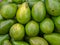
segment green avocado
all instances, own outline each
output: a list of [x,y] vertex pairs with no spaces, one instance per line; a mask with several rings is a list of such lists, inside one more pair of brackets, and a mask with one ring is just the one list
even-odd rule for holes
[[54,25],[53,21],[49,18],[47,18],[43,20],[40,24],[40,28],[42,32],[48,34],[48,33],[52,33],[54,29]]
[[2,45],[4,41],[5,40],[9,40],[9,35],[7,34],[5,35],[0,35],[0,45]]
[[13,45],[30,45],[26,42],[20,41],[13,41],[13,43],[12,41]]
[[16,4],[5,4],[7,5],[3,5],[1,9],[1,15],[5,18],[7,19],[14,18],[14,17],[16,13],[17,8]]
[[30,45],[48,45],[48,42],[44,39],[40,37],[32,37],[32,39],[31,37],[29,41]]
[[56,33],[51,33],[53,34],[45,34],[44,37],[50,44],[51,45],[60,45],[60,34]]
[[53,16],[59,16],[60,14],[60,0],[45,0],[46,8],[48,13]]
[[25,28],[26,32],[26,34],[30,37],[38,35],[39,31],[39,24],[38,23],[34,21],[30,21],[30,22],[26,24]]
[[0,24],[0,34],[7,34],[8,33],[10,28],[15,22],[14,20],[4,20],[6,21],[2,21]]
[[12,45],[10,41],[8,40],[4,40],[2,44],[3,45]]
[[21,5],[20,6],[17,11],[16,17],[18,22],[22,24],[26,24],[30,19],[31,17],[30,13],[30,9],[27,2],[25,2]]
[[45,6],[43,2],[41,1],[37,2],[32,8],[32,16],[35,21],[40,22],[45,18],[46,14]]
[[12,38],[15,40],[22,40],[24,36],[25,32],[24,31],[24,26],[22,24],[16,23],[18,24],[14,24],[11,28],[9,32],[10,32],[11,39]]

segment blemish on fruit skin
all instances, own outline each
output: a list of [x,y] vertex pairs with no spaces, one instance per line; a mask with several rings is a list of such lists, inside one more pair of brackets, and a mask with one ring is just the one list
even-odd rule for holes
[[28,5],[26,5],[26,8],[28,8]]
[[51,11],[54,12],[54,10]]
[[25,7],[28,8],[28,3],[25,3]]

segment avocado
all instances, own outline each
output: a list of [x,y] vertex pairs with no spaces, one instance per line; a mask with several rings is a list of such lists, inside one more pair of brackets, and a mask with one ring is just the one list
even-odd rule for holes
[[24,26],[21,24],[18,23],[14,24],[11,28],[9,32],[10,32],[11,39],[12,37],[13,39],[19,41],[17,40],[22,40],[24,36],[25,32],[24,30]]
[[5,35],[0,35],[0,45],[2,45],[4,41],[5,40],[9,40],[9,35],[7,34]]
[[41,1],[37,2],[32,8],[32,16],[35,21],[40,22],[44,19],[46,15],[46,11],[44,3]]
[[51,45],[60,45],[60,34],[56,33],[53,33],[49,34],[45,34],[44,37],[50,44]]
[[39,32],[39,24],[36,22],[32,20],[31,22],[30,20],[30,22],[26,24],[25,29],[27,36],[32,37],[33,36],[37,36]]
[[47,18],[43,20],[40,24],[40,28],[42,32],[48,34],[53,32],[54,30],[54,25],[53,21],[49,18]]
[[9,32],[10,28],[15,22],[14,20],[8,19],[10,20],[5,20],[0,23],[0,34],[7,34]]
[[8,40],[4,40],[2,44],[3,45],[12,45],[10,41]]
[[17,11],[16,17],[18,22],[22,24],[25,24],[29,21],[31,17],[30,13],[30,9],[27,2],[23,2],[25,3],[21,4]]
[[29,41],[30,45],[48,45],[48,43],[44,38],[38,37],[32,37],[32,39],[31,37]]
[[60,14],[60,0],[45,0],[45,3],[47,11],[50,15],[55,16],[59,16]]
[[17,8],[16,4],[5,4],[7,5],[3,5],[1,9],[1,14],[4,18],[9,19],[14,18],[15,14],[16,14]]

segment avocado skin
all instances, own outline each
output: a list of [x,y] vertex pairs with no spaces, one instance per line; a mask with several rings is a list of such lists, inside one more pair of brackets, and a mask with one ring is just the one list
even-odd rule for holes
[[10,28],[15,22],[16,21],[9,19],[11,20],[6,20],[1,22],[0,25],[0,34],[7,34],[8,33]]
[[32,16],[35,21],[40,22],[44,19],[46,15],[46,11],[44,3],[41,1],[37,2],[32,8]]
[[12,45],[10,41],[8,40],[4,40],[2,45]]
[[17,5],[13,3],[9,4],[7,4],[2,6],[1,11],[1,15],[6,19],[10,19],[14,18],[17,10]]
[[17,41],[18,41],[22,40],[25,34],[24,27],[22,24],[17,23],[15,24],[11,27],[9,32],[11,37],[12,38]]
[[40,28],[43,33],[48,34],[53,32],[54,30],[54,25],[53,21],[49,18],[47,18],[43,20],[40,24]]
[[17,21],[22,24],[26,24],[31,18],[30,8],[29,7],[27,2],[22,3],[24,4],[20,4],[22,5],[18,8],[16,16]]
[[44,37],[49,43],[51,45],[60,45],[60,34],[58,33],[53,33],[49,34],[45,34]]
[[2,45],[4,41],[5,40],[9,40],[9,35],[7,34],[5,35],[0,35],[0,45]]
[[48,42],[44,39],[41,37],[31,37],[29,41],[30,45],[48,45]]
[[29,45],[27,42],[19,41],[12,41],[13,45]]
[[45,0],[45,3],[47,11],[50,15],[55,16],[60,16],[60,0]]

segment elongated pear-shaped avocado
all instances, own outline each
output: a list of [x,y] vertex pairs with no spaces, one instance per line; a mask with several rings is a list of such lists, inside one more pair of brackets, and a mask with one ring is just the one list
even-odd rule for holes
[[32,16],[35,21],[40,22],[45,18],[46,14],[45,6],[43,2],[41,1],[37,2],[32,8]]
[[22,40],[24,36],[25,32],[24,31],[24,26],[22,24],[16,23],[18,24],[15,24],[11,27],[10,32],[11,39],[12,37],[13,39],[19,41],[17,40]]
[[0,35],[0,45],[2,45],[4,41],[5,40],[9,40],[9,35],[7,34],[5,35]]
[[45,0],[46,8],[48,13],[53,16],[59,16],[60,14],[60,0]]
[[51,45],[60,45],[60,34],[56,33],[51,33],[53,34],[48,34],[44,35],[44,37],[50,44]]
[[13,45],[29,45],[27,42],[19,41],[12,41]]
[[27,2],[25,2],[21,5],[20,6],[17,11],[16,17],[18,22],[22,24],[26,24],[30,19],[31,17],[30,13],[30,9]]
[[6,21],[2,21],[0,24],[0,34],[7,34],[9,32],[10,28],[15,22],[14,20],[4,20]]
[[8,40],[4,40],[2,44],[3,45],[12,45],[10,41]]
[[32,37],[32,39],[31,37],[29,41],[30,45],[48,45],[47,41],[44,39],[40,37]]

